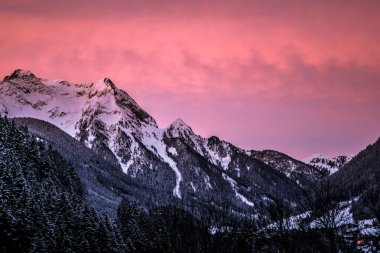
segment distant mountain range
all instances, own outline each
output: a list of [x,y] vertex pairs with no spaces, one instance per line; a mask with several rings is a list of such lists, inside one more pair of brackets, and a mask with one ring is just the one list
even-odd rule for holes
[[325,177],[335,172],[349,161],[348,157],[340,157],[331,159],[316,157],[302,162],[276,151],[267,150],[263,151],[244,150],[214,136],[207,138],[197,135],[183,120],[178,119],[164,129],[158,127],[155,119],[144,110],[124,91],[118,88],[109,78],[87,83],[73,83],[61,80],[48,80],[38,77],[29,71],[17,69],[0,83],[0,115],[18,119],[18,123],[29,127],[31,131],[54,146],[70,161],[75,164],[83,183],[87,186],[88,198],[98,211],[113,215],[121,198],[127,198],[137,201],[144,206],[166,203],[184,203],[188,206],[206,206],[213,205],[217,207],[228,205],[238,213],[263,214],[266,206],[276,199],[284,199],[290,206],[295,207],[303,194]]

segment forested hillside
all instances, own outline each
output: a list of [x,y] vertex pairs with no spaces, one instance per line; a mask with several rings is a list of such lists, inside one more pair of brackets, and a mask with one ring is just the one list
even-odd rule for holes
[[108,157],[101,156],[57,127],[47,122],[31,118],[13,118],[12,120],[19,126],[27,126],[29,132],[50,144],[54,150],[58,151],[64,159],[70,163],[81,180],[85,193],[85,199],[99,214],[108,216],[111,220],[115,218],[117,209],[123,197],[132,202],[136,202],[141,207],[148,208],[152,205],[166,205],[172,196],[171,193],[173,185],[161,184],[155,184],[150,181],[141,181],[133,179],[123,173],[118,163]]
[[0,248],[0,252],[121,252],[127,250],[127,246],[123,242],[113,225],[102,219],[83,200],[84,191],[78,177],[71,166],[55,151],[43,142],[28,133],[26,128],[17,128],[15,124],[0,117]]
[[331,188],[337,196],[340,196],[341,200],[347,200],[351,198],[359,197],[358,200],[354,206],[354,214],[359,217],[376,217],[380,219],[380,138],[374,143],[369,145],[340,170],[336,173],[327,178],[321,182],[321,188]]

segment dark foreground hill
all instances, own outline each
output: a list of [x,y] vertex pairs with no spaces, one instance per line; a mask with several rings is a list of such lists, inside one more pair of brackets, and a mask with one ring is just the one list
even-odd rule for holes
[[369,145],[336,173],[322,181],[320,187],[323,189],[330,188],[333,193],[342,201],[357,198],[357,200],[353,206],[354,214],[359,218],[366,218],[375,217],[380,218],[380,138],[374,143]]

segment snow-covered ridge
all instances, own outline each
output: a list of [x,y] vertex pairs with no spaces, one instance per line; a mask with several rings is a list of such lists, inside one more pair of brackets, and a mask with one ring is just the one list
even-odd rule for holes
[[262,151],[251,151],[251,155],[256,158],[262,161],[273,168],[285,175],[289,178],[297,182],[297,184],[304,188],[308,188],[312,182],[316,182],[326,175],[322,173],[319,168],[316,168],[313,166],[308,165],[300,161],[294,159],[280,152],[272,150],[264,150]]
[[[160,129],[153,118],[140,107],[126,92],[121,90],[108,78],[93,82],[77,84],[61,80],[47,80],[37,77],[29,71],[17,69],[0,83],[0,114],[12,117],[32,117],[52,123],[79,140],[83,141],[87,146],[92,148],[100,140],[108,146],[118,159],[124,172],[136,177],[136,171],[130,172],[130,167],[134,164],[141,154],[140,144],[144,146],[172,168],[176,176],[176,183],[173,193],[176,197],[181,197],[180,188],[182,177],[174,160],[170,157],[175,155],[173,148],[169,149],[164,142],[164,135],[169,135],[174,138],[187,136],[193,143],[199,146],[199,140],[204,141],[201,137],[195,137],[197,140],[191,140],[194,135],[190,127],[179,118],[166,129]],[[128,161],[120,158],[120,147],[116,143],[120,132],[124,133],[130,141],[130,152]]]
[[311,156],[303,159],[303,163],[304,162],[315,167],[326,170],[328,173],[330,175],[336,172],[342,167],[349,162],[352,158],[351,156],[342,156],[332,157],[324,156],[320,154],[315,154]]

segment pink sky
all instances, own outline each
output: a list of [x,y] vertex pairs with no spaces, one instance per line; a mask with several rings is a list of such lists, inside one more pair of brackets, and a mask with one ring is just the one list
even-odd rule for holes
[[166,1],[116,0],[110,1],[2,0],[0,4],[0,76],[5,76],[17,68],[29,69],[38,76],[50,79],[64,79],[72,81],[93,81],[108,76],[120,87],[128,92],[145,109],[156,118],[160,127],[165,127],[179,117],[189,124],[195,132],[204,136],[216,135],[240,147],[252,149],[275,149],[299,158],[315,153],[331,155],[355,154],[380,136],[380,1],[263,1]]

